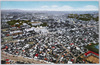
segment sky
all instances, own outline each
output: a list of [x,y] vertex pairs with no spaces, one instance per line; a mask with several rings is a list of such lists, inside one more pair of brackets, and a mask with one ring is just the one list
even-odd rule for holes
[[40,11],[42,10],[45,11],[43,10],[48,11],[98,11],[99,9],[99,2],[97,1],[1,1],[1,10],[9,10],[13,9],[26,10],[39,10]]

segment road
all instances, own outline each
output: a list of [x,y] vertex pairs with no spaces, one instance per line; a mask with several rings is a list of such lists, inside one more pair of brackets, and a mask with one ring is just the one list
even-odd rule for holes
[[4,59],[10,59],[14,61],[14,62],[19,61],[28,63],[29,62],[35,64],[49,64],[43,61],[35,60],[33,58],[31,59],[20,56],[15,56],[2,52],[1,53],[1,58]]
[[62,53],[66,52],[64,50],[59,56],[57,60],[56,61],[57,64],[59,60],[62,55]]

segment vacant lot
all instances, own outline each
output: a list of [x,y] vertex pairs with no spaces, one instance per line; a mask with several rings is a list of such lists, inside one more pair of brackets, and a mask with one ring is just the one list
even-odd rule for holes
[[91,55],[92,56],[87,57],[86,59],[91,62],[95,63],[99,63],[99,58],[96,57]]

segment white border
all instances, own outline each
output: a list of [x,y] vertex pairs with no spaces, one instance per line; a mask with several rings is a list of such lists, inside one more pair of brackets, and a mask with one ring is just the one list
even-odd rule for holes
[[[1,0],[0,3],[0,35],[1,33],[1,1],[99,1],[99,12],[100,10],[100,0]],[[3,65],[33,65],[31,64],[1,64],[1,43],[0,46],[0,64]],[[78,64],[81,65],[99,65],[100,63],[100,43],[99,46],[99,64]],[[100,23],[100,12],[99,14],[99,25]],[[69,65],[78,65],[76,64],[66,64]],[[99,27],[99,35],[100,33],[100,25]],[[99,36],[99,44],[100,42],[100,34]],[[1,34],[0,36],[0,43],[1,41]],[[32,64],[35,65],[41,65],[39,64]],[[57,64],[52,64],[54,65],[59,65]],[[45,64],[40,64],[43,65],[47,65]],[[59,64],[62,65],[66,65],[64,64]],[[47,64],[50,65],[51,65],[51,64]]]

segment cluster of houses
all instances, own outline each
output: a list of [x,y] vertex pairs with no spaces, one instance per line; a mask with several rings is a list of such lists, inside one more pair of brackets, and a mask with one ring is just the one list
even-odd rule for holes
[[[75,60],[74,56],[76,57],[80,56],[80,54],[86,53],[85,56],[92,54],[96,55],[95,53],[91,52],[86,52],[89,50],[84,47],[91,43],[98,43],[99,36],[98,29],[98,24],[97,22],[89,21],[88,20],[88,24],[86,20],[85,22],[75,20],[74,24],[73,21],[73,19],[69,19],[65,20],[64,19],[59,17],[57,20],[52,20],[52,22],[48,21],[50,22],[47,21],[48,26],[44,27],[41,26],[37,27],[32,27],[29,25],[25,23],[19,27],[11,26],[6,30],[1,30],[2,45],[1,47],[2,51],[6,52],[13,55],[26,57],[32,59],[32,58],[42,60],[44,60],[48,62],[55,63],[67,63],[72,64],[70,63],[75,63],[74,60]],[[39,25],[43,22],[35,23],[33,22],[35,21],[33,18],[32,23],[33,21],[32,25]],[[78,62],[84,63],[81,60]],[[53,18],[52,15],[51,18]],[[48,18],[49,17],[45,18],[48,19]],[[4,41],[5,40],[7,41]],[[10,41],[12,42],[9,42]],[[97,56],[98,58],[98,55]]]

